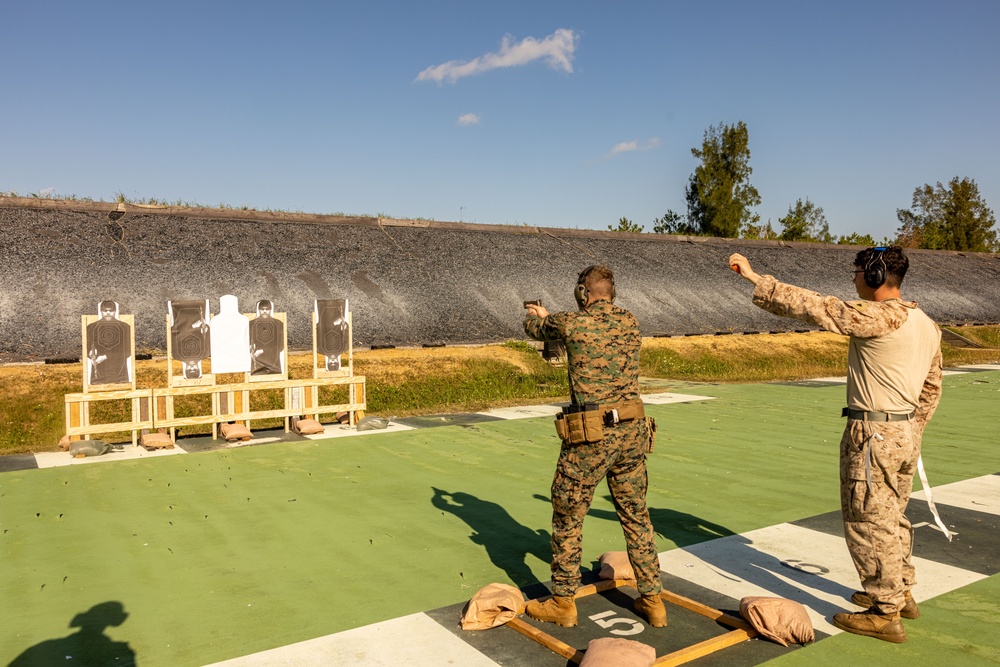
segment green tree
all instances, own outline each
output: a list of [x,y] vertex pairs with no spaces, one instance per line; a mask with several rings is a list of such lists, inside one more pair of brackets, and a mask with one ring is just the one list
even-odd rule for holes
[[628,232],[633,233],[642,233],[644,230],[644,226],[633,222],[625,217],[621,217],[618,223],[617,227],[612,225],[608,225],[608,229],[612,231]]
[[680,235],[697,235],[700,231],[696,228],[689,224],[686,217],[672,210],[668,210],[662,218],[654,218],[653,223],[653,230],[655,233]]
[[836,242],[838,244],[872,247],[877,245],[874,239],[870,234],[861,234],[854,232],[849,235],[844,235],[839,237]]
[[901,225],[897,232],[896,243],[905,247],[967,251],[988,252],[998,248],[997,232],[994,228],[995,215],[980,195],[977,184],[973,179],[956,177],[951,180],[946,188],[939,182],[934,186],[927,184],[915,189],[910,209],[897,209],[897,217]]
[[765,225],[756,224],[749,222],[745,223],[741,229],[741,237],[745,239],[774,240],[778,239],[780,235],[773,229],[770,219]]
[[829,230],[829,226],[822,207],[817,206],[806,197],[805,201],[798,199],[794,205],[789,207],[788,214],[777,221],[783,226],[779,239],[793,241],[808,241],[826,243],[831,243],[834,239]]
[[688,209],[687,222],[704,235],[735,238],[745,224],[759,224],[759,215],[751,211],[752,207],[760,204],[761,200],[757,189],[748,182],[753,169],[749,165],[750,151],[747,125],[742,121],[733,126],[722,123],[705,131],[702,147],[691,149],[692,155],[702,161],[690,178],[685,192]]

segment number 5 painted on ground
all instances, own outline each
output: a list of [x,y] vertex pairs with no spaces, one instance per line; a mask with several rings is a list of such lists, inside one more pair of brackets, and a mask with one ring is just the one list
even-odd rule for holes
[[642,624],[638,621],[622,617],[607,618],[613,616],[616,612],[612,610],[593,615],[588,617],[603,628],[607,629],[619,624],[629,625],[630,629],[626,630],[620,629],[615,629],[610,631],[611,634],[622,636],[628,636],[641,633],[643,630]]

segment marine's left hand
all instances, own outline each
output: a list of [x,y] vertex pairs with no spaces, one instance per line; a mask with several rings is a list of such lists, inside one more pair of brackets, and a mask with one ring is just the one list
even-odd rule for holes
[[528,314],[531,316],[536,316],[544,319],[549,314],[546,308],[540,305],[531,304],[527,306]]

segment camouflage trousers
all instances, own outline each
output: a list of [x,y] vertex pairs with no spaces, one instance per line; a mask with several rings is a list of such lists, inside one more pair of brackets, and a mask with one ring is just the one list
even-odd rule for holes
[[841,503],[847,546],[860,577],[863,589],[882,613],[895,613],[904,605],[904,592],[916,584],[915,570],[911,562],[913,535],[911,523],[904,514],[909,500],[921,446],[921,430],[915,421],[883,422],[869,422],[849,420],[841,441],[840,457]]
[[605,477],[624,533],[628,555],[637,578],[637,587],[642,594],[659,593],[662,588],[659,576],[660,570],[653,529],[646,502],[647,480],[646,458],[649,434],[645,420],[638,419],[605,428],[602,442],[563,445],[551,489],[553,511],[552,550],[552,593],[559,596],[573,596],[580,584],[583,521],[590,508],[596,487]]

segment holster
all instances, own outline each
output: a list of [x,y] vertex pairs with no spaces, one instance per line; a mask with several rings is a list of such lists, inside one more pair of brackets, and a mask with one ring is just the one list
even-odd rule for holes
[[655,441],[657,426],[654,417],[645,417],[649,434],[649,438],[647,452],[652,453],[655,447]]

